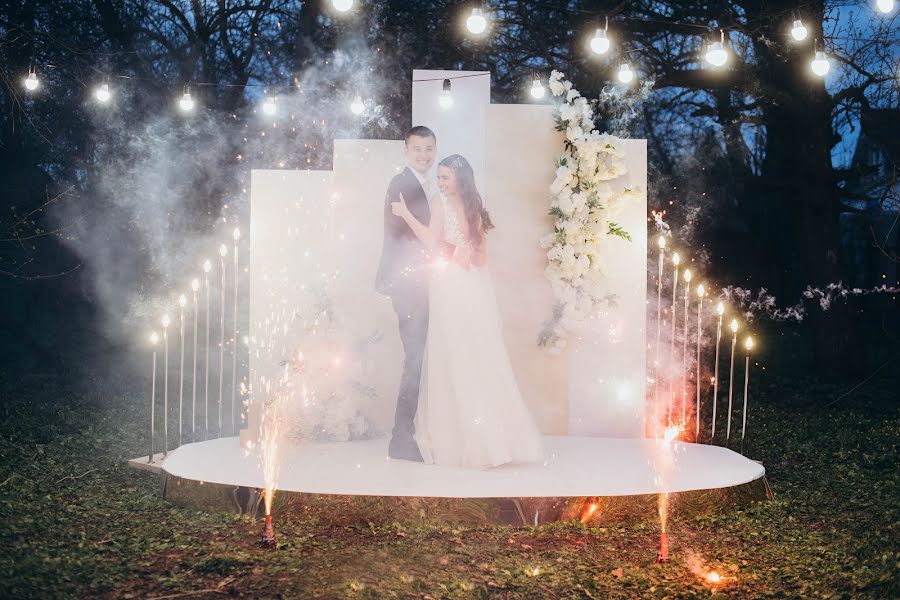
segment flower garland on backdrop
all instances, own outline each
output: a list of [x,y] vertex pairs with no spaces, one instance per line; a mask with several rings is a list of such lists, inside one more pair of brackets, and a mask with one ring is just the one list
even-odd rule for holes
[[563,73],[554,70],[549,79],[549,87],[553,96],[562,98],[555,111],[556,130],[565,132],[565,151],[556,161],[556,178],[549,188],[552,196],[549,214],[555,218],[554,230],[540,238],[541,246],[547,250],[548,263],[544,273],[549,281],[556,300],[552,316],[544,324],[538,338],[538,345],[557,355],[567,347],[569,335],[576,329],[588,323],[601,307],[614,305],[616,296],[605,293],[602,253],[607,239],[612,236],[631,241],[631,235],[614,220],[620,214],[626,202],[640,198],[643,192],[640,188],[614,184],[627,173],[621,140],[608,134],[602,134],[593,128],[594,109],[591,102],[583,97]]

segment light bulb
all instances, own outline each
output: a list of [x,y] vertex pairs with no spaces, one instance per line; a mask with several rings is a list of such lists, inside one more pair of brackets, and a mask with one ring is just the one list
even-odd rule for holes
[[716,311],[717,315],[721,316],[724,314],[725,310],[724,304],[721,302],[719,302],[716,307]]
[[725,48],[723,42],[717,41],[710,45],[705,56],[707,62],[716,67],[720,67],[727,63],[728,59],[728,53]]
[[182,293],[179,297],[178,302],[181,307],[182,307],[186,306],[187,302],[187,297],[183,294]]
[[627,84],[631,82],[634,78],[634,74],[630,67],[629,63],[623,63],[620,67],[618,74],[618,78],[620,82]]
[[95,96],[98,101],[102,103],[106,103],[111,97],[111,93],[108,84],[104,83],[98,87],[95,92]]
[[601,55],[606,53],[610,48],[611,43],[608,37],[605,29],[598,28],[595,33],[594,37],[590,41],[590,49],[596,54]]
[[39,81],[34,71],[30,71],[28,75],[24,81],[25,88],[29,91],[35,91],[39,86]]
[[224,258],[227,255],[228,251],[227,247],[224,243],[222,244],[221,244],[219,248],[219,252],[220,256]]
[[187,112],[191,111],[194,107],[194,102],[189,91],[185,90],[185,91],[182,97],[179,101],[179,105],[182,111]]
[[164,328],[166,328],[171,324],[171,320],[169,315],[165,313],[161,319],[161,323]]
[[440,107],[444,109],[448,109],[452,107],[454,103],[454,99],[452,93],[452,87],[450,79],[444,79],[442,86],[443,88],[438,100]]
[[887,14],[891,12],[894,8],[894,4],[895,4],[894,0],[876,0],[876,6],[882,13]]
[[353,0],[332,0],[332,4],[335,9],[340,12],[347,12],[352,8],[353,4]]
[[666,245],[666,241],[664,236],[660,235],[658,239],[658,246],[660,249],[664,249]]
[[159,339],[158,333],[154,331],[150,333],[149,340],[150,338],[150,343],[155,346],[158,343]]
[[483,14],[482,8],[473,8],[472,12],[467,19],[466,24],[467,27],[470,32],[477,35],[483,33],[486,29],[487,25],[487,21]]
[[208,260],[205,260],[203,264],[203,268],[204,272],[209,273],[211,270],[212,266],[211,261],[207,259]]
[[265,115],[271,116],[275,114],[277,110],[277,108],[274,97],[267,95],[266,99],[262,106],[262,110]]
[[745,343],[745,348],[749,351],[752,349],[753,345],[753,341],[752,337],[747,336]]
[[536,77],[533,81],[533,83],[530,91],[531,95],[534,99],[540,99],[544,97],[545,93],[545,89],[542,84],[540,80]]
[[806,39],[808,34],[808,31],[802,23],[800,19],[794,20],[793,26],[791,30],[791,34],[795,41],[802,41]]
[[705,296],[705,288],[703,284],[699,284],[697,287],[697,293],[698,297],[702,297]]
[[672,256],[672,261],[675,266],[678,266],[680,263],[680,256],[676,251]]
[[364,110],[365,106],[360,96],[358,94],[354,99],[350,106],[351,112],[356,115],[360,115]]
[[191,287],[194,292],[197,292],[200,288],[200,283],[199,279],[195,278],[191,281]]
[[815,58],[811,61],[810,66],[813,73],[823,78],[830,70],[830,63],[826,57],[825,53],[822,51],[817,51],[815,54]]
[[233,238],[236,242],[240,239],[241,235],[240,228],[236,227],[233,232]]
[[730,324],[730,328],[733,333],[737,333],[739,326],[737,319],[733,319]]

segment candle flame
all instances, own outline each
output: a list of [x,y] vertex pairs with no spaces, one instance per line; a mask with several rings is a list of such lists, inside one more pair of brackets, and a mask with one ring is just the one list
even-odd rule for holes
[[681,258],[680,260],[680,255],[676,252],[674,252],[672,257],[672,261],[675,266],[677,266],[680,264]]
[[166,328],[170,325],[171,321],[170,316],[166,314],[162,316],[161,322],[163,327]]
[[211,263],[209,260],[205,260],[202,267],[204,271],[204,272],[209,273],[212,267]]
[[716,307],[716,311],[719,316],[723,315],[725,311],[725,307],[723,303],[719,302]]
[[745,346],[748,351],[752,349],[753,345],[753,341],[752,337],[748,336],[745,342]]
[[149,337],[151,345],[155,345],[159,342],[159,337],[156,331],[152,331]]
[[703,297],[705,294],[705,288],[703,284],[702,283],[698,285],[697,289],[697,293],[699,297]]
[[739,326],[737,319],[733,319],[730,324],[730,328],[732,332],[737,333]]
[[184,294],[180,294],[178,301],[181,307],[185,307],[187,302],[187,298]]
[[690,282],[692,277],[692,272],[688,269],[687,268],[684,272],[684,278],[686,282]]
[[194,292],[198,291],[200,288],[200,284],[199,279],[195,278],[191,281],[191,287]]
[[227,254],[228,250],[226,245],[225,244],[221,244],[219,248],[219,253],[221,257],[225,257]]
[[664,236],[660,235],[658,239],[658,246],[660,249],[664,249],[666,245],[666,241]]
[[240,228],[236,227],[233,232],[233,238],[236,242],[240,239],[241,235]]

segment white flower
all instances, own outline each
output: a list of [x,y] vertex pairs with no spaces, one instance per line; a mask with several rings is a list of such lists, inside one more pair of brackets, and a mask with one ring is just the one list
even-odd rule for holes
[[567,102],[572,102],[575,98],[579,98],[580,94],[577,90],[571,89],[567,92],[566,99]]

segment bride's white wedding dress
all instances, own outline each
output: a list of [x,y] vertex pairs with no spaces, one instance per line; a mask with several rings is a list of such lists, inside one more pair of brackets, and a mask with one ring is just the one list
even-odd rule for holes
[[[425,463],[471,468],[484,468],[510,463],[539,462],[543,457],[541,434],[521,396],[502,336],[501,321],[489,272],[486,266],[466,269],[450,261],[445,268],[433,270],[429,286],[429,315],[426,347],[415,426],[415,438]],[[439,194],[444,210],[444,240],[457,246],[465,245],[456,215],[445,198]]]

